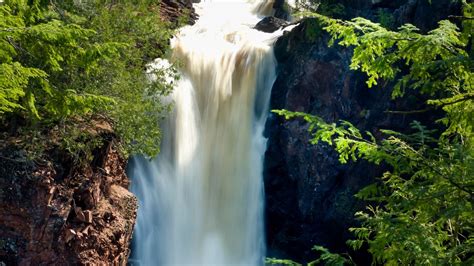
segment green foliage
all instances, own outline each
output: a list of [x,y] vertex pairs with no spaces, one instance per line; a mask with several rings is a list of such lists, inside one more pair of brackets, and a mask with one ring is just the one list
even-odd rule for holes
[[[94,153],[105,144],[107,137],[99,137],[112,134],[110,123],[103,117],[94,117],[93,119],[83,118],[73,118],[61,121],[53,126],[37,124],[34,130],[27,127],[18,128],[18,136],[14,137],[15,144],[24,150],[28,159],[41,162],[53,158],[62,162],[70,161],[73,163],[73,167],[78,168],[85,166],[89,166],[94,159]],[[6,133],[2,133],[1,138],[6,138]],[[61,158],[54,158],[59,155]]]
[[393,96],[398,97],[414,89],[429,96],[428,104],[432,109],[442,109],[445,115],[437,122],[441,124],[442,131],[431,129],[414,120],[408,132],[403,134],[389,130],[381,130],[376,139],[371,132],[362,132],[347,121],[328,123],[319,117],[303,113],[278,110],[274,112],[288,119],[301,118],[308,122],[313,144],[324,142],[332,145],[339,154],[340,163],[362,159],[378,165],[383,163],[391,168],[377,182],[361,190],[356,196],[372,203],[363,211],[355,214],[361,222],[361,227],[351,229],[356,238],[347,243],[357,250],[367,243],[375,264],[398,265],[472,265],[474,261],[474,208],[474,153],[473,134],[474,84],[472,43],[473,25],[472,21],[473,5],[464,1],[465,11],[462,31],[451,21],[441,21],[438,28],[426,34],[420,34],[414,25],[404,25],[397,31],[391,31],[378,24],[362,18],[345,21],[331,19],[317,14],[310,14],[326,25],[325,29],[333,38],[331,44],[336,42],[340,45],[355,47],[351,67],[355,70],[361,70],[368,75],[368,86],[372,87],[380,80],[396,80]]
[[305,24],[305,29],[304,31],[306,39],[310,41],[314,41],[321,35],[323,31],[322,27],[318,21],[314,20],[308,20]]
[[101,147],[104,143],[103,144],[103,139],[95,137],[94,135],[87,131],[84,131],[84,128],[80,128],[72,124],[62,124],[57,127],[58,133],[63,137],[60,143],[61,147],[60,148],[65,151],[69,154],[73,161],[75,166],[78,166],[82,164],[90,164],[94,158],[93,155],[94,150]]
[[321,1],[321,4],[319,5],[318,12],[319,13],[326,16],[335,17],[340,17],[344,16],[346,12],[345,7],[343,4],[339,3],[334,3],[334,1],[330,1],[326,0],[327,1]]
[[[0,8],[0,65],[2,70],[0,76],[2,92],[0,96],[0,114],[15,112],[27,111],[26,117],[31,120],[38,119],[42,117],[55,118],[66,116],[72,112],[81,114],[86,113],[92,108],[98,108],[114,102],[110,99],[96,95],[81,93],[70,87],[62,88],[57,87],[57,80],[61,78],[61,74],[64,70],[72,65],[79,65],[86,67],[102,59],[99,55],[87,56],[93,50],[101,50],[103,58],[114,53],[117,48],[112,44],[88,44],[87,40],[95,32],[83,28],[78,25],[65,23],[58,18],[57,14],[49,10],[47,6],[39,1],[32,2],[8,0]],[[103,103],[101,106],[96,103]]]
[[384,27],[390,29],[395,26],[395,18],[393,14],[393,13],[384,9],[378,9],[377,12],[377,18],[379,23]]
[[101,113],[111,118],[116,132],[122,139],[123,151],[127,153],[142,153],[152,157],[159,152],[160,132],[157,124],[170,107],[159,100],[171,91],[172,86],[164,77],[176,78],[176,72],[171,69],[160,69],[156,79],[150,80],[145,72],[148,63],[154,58],[165,56],[169,46],[168,41],[172,34],[171,26],[161,20],[159,16],[159,2],[149,0],[119,1],[101,1],[97,0],[75,1],[6,0],[0,7],[0,114],[5,122],[14,117],[23,117],[31,126],[39,123],[53,125],[76,116],[86,117]]
[[[114,42],[123,44],[123,48],[119,50],[119,56],[114,60],[105,61],[98,65],[96,71],[75,79],[79,86],[83,86],[88,92],[106,95],[118,102],[108,113],[113,119],[116,132],[121,136],[124,150],[128,154],[142,153],[152,157],[159,153],[160,138],[161,136],[158,123],[168,111],[170,106],[162,103],[161,97],[168,95],[173,85],[166,81],[166,77],[176,78],[176,70],[169,68],[156,70],[156,79],[150,80],[145,72],[148,63],[154,58],[165,56],[168,49],[168,41],[171,37],[173,32],[168,24],[162,21],[159,15],[159,7],[157,1],[145,0],[138,0],[134,1],[116,1],[112,3],[105,1],[85,1],[79,4],[75,4],[71,1],[62,4],[63,9],[71,9],[84,18],[84,26],[92,29],[100,34],[95,35],[93,41],[100,43],[107,43]],[[78,20],[75,16],[68,20]]]
[[409,74],[398,80],[392,96],[397,97],[403,95],[406,88],[418,89],[422,92],[432,94],[441,91],[447,91],[453,94],[460,94],[467,95],[472,89],[472,61],[466,51],[467,42],[462,40],[461,35],[456,25],[447,20],[439,22],[439,27],[426,35],[420,34],[415,26],[408,24],[400,27],[399,31],[391,31],[378,24],[363,18],[356,18],[350,21],[342,21],[328,18],[317,14],[313,15],[326,25],[325,29],[332,35],[331,46],[336,39],[341,46],[355,46],[351,69],[364,71],[369,77],[367,83],[369,87],[376,85],[379,79],[394,79],[404,68],[409,67]]
[[342,163],[362,158],[376,164],[387,163],[392,167],[392,171],[384,173],[380,183],[369,186],[358,193],[356,197],[378,203],[368,207],[368,211],[355,214],[364,223],[361,228],[351,228],[357,239],[348,243],[354,248],[360,248],[363,242],[367,242],[377,263],[398,264],[450,264],[470,261],[469,255],[474,249],[472,238],[472,230],[474,225],[472,201],[474,197],[474,155],[472,147],[446,142],[440,142],[432,136],[433,132],[416,122],[413,123],[413,134],[404,134],[386,130],[382,132],[388,136],[379,142],[368,132],[363,133],[346,121],[328,124],[318,117],[305,114],[285,111],[275,111],[288,118],[301,117],[310,123],[310,130],[313,136],[312,143],[322,141],[333,145],[339,153],[339,158]]
[[322,15],[332,17],[341,17],[345,15],[346,11],[345,5],[341,3],[337,3],[332,0],[300,0],[296,2],[296,7],[294,11],[296,14],[296,16],[300,16],[302,11],[303,12],[307,11],[312,12],[316,12]]
[[[18,109],[26,109],[19,101],[28,94],[26,87],[27,87],[31,79],[36,79],[43,80],[48,76],[45,72],[35,68],[30,68],[22,66],[19,62],[12,63],[2,63],[0,66],[0,114],[7,112],[11,112]],[[29,107],[37,118],[39,116],[34,105]],[[29,93],[30,97],[31,100],[31,93]]]
[[312,250],[321,253],[320,258],[316,260],[309,263],[308,262],[308,266],[319,265],[321,264],[329,266],[335,266],[352,265],[354,264],[351,260],[345,257],[338,254],[332,253],[327,249],[321,246],[314,246]]
[[265,265],[276,265],[281,266],[285,265],[290,266],[301,266],[302,264],[295,262],[291,260],[282,259],[272,258],[266,258],[265,261]]
[[[312,250],[320,253],[318,259],[310,262],[306,264],[307,266],[320,265],[337,266],[350,265],[354,265],[352,260],[348,255],[346,259],[346,257],[338,254],[332,253],[327,249],[321,246],[313,246]],[[270,258],[266,258],[265,265],[282,265],[297,266],[301,266],[302,264],[296,262],[291,260],[283,259]]]

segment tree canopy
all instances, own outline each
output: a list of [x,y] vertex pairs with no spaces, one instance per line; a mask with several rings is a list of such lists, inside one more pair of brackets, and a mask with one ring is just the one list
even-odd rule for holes
[[15,120],[22,120],[26,127],[37,128],[66,122],[74,118],[87,119],[100,114],[111,120],[116,132],[121,139],[125,153],[142,153],[153,157],[159,151],[160,133],[157,124],[170,107],[159,100],[170,92],[172,85],[166,82],[164,72],[168,72],[175,76],[172,69],[153,70],[160,72],[156,80],[149,80],[146,73],[147,64],[156,57],[163,57],[168,49],[168,41],[173,32],[169,24],[160,19],[158,1],[141,0],[131,1],[108,1],[90,0],[86,1],[20,0],[5,0],[0,6],[0,114],[2,123],[11,126]]

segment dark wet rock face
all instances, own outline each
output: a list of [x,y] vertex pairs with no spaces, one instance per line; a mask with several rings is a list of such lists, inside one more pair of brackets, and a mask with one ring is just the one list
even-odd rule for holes
[[[309,261],[317,257],[310,249],[315,245],[322,245],[336,252],[347,252],[346,240],[353,237],[347,229],[357,224],[353,215],[357,211],[365,208],[365,204],[352,196],[362,188],[371,183],[387,169],[382,166],[375,166],[362,161],[356,163],[340,164],[335,150],[325,144],[311,145],[306,123],[300,120],[286,120],[271,113],[267,123],[265,133],[268,138],[268,148],[266,152],[264,169],[266,204],[267,256],[293,259],[300,262]],[[349,69],[353,50],[336,45],[327,47],[329,36],[318,26],[316,20],[308,19],[278,40],[275,46],[275,54],[279,63],[277,79],[272,90],[271,109],[286,109],[292,111],[299,111],[317,115],[330,122],[347,120],[363,131],[371,131],[380,139],[379,129],[407,130],[411,121],[416,120],[431,124],[435,119],[435,113],[430,117],[426,115],[397,115],[386,113],[387,110],[404,110],[423,109],[424,97],[412,93],[401,99],[391,100],[392,83],[380,81],[378,86],[368,89],[366,83],[366,75]],[[424,5],[424,0],[414,1],[399,1],[400,5],[389,4],[389,1],[379,1],[375,4],[370,1],[351,1],[353,9],[361,13],[369,12],[362,7],[372,8],[376,6],[396,10],[401,10],[416,1],[414,13],[400,11],[398,21],[415,23],[418,19],[415,14],[427,12],[421,20],[425,23],[417,25],[424,30],[431,30],[440,18],[445,18],[450,14],[444,12],[446,7],[454,8],[448,0],[439,1],[430,6]],[[367,254],[360,253],[352,255],[363,265],[370,262]]]
[[0,262],[10,265],[125,265],[130,252],[129,245],[136,217],[137,200],[127,189],[129,183],[124,169],[126,162],[118,153],[113,142],[107,142],[97,153],[96,159],[92,165],[75,166],[66,161],[52,159],[37,161],[30,161],[24,152],[13,145],[1,147],[0,156]]
[[[336,251],[344,251],[344,242],[350,236],[347,229],[354,224],[353,214],[365,206],[352,196],[360,189],[371,182],[382,171],[363,163],[340,165],[336,152],[325,144],[311,145],[306,123],[299,120],[287,121],[272,114],[267,123],[268,149],[265,155],[265,182],[268,256],[292,258],[302,262],[312,259],[311,249],[314,244],[323,245]],[[390,91],[377,88],[368,90],[365,85],[364,76],[349,69],[351,50],[338,47],[328,48],[326,44],[328,40],[327,36],[321,37],[314,41],[309,41],[305,36],[305,28],[315,21],[310,20],[304,23],[278,41],[275,47],[275,51],[280,67],[278,77],[272,90],[271,108],[305,112],[318,115],[329,121],[349,120],[362,129],[373,130],[389,122],[382,114],[390,105]]]
[[456,15],[460,13],[461,7],[461,1],[439,0],[434,1],[422,0],[408,0],[405,4],[398,8],[394,12],[394,16],[398,25],[401,25],[405,23],[410,23],[415,25],[424,32],[426,32],[436,27],[437,27],[437,22],[441,20],[448,19],[449,15]]
[[404,24],[409,23],[417,26],[423,32],[427,32],[437,26],[438,21],[447,19],[449,15],[458,14],[461,8],[461,1],[443,0],[358,0],[339,0],[332,3],[339,4],[343,7],[344,11],[334,15],[339,18],[348,19],[356,17],[364,17],[373,20],[380,19],[380,16],[390,16],[393,20],[393,27],[395,28]]
[[290,11],[288,6],[286,5],[285,0],[275,0],[273,5],[274,11],[274,17],[282,19],[287,21],[290,20]]
[[255,29],[265,32],[270,33],[274,32],[279,29],[288,25],[288,21],[271,16],[270,17],[266,17],[256,24]]

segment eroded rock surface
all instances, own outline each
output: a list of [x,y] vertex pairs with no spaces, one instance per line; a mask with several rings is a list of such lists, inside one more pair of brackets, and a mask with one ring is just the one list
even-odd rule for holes
[[126,265],[129,253],[129,245],[136,217],[137,200],[127,189],[129,183],[124,169],[126,162],[117,152],[113,139],[109,139],[97,152],[93,164],[79,166],[58,155],[55,159],[50,160],[32,161],[27,158],[24,152],[11,145],[1,148],[0,154],[0,262],[12,265]]

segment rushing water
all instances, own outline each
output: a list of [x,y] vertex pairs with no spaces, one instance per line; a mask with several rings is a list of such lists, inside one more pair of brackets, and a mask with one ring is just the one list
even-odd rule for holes
[[139,211],[134,237],[134,261],[142,265],[262,265],[265,252],[263,222],[263,192],[262,167],[266,141],[262,134],[268,110],[270,91],[275,78],[275,61],[272,48],[274,41],[282,32],[270,34],[251,29],[263,16],[272,12],[272,3],[265,1],[252,2],[221,1],[199,3],[194,6],[201,17],[195,25],[184,27],[172,41],[173,57],[180,65],[181,78],[173,91],[174,111],[163,125],[164,135],[160,156],[152,161],[136,158],[131,161],[132,191],[139,197]]

